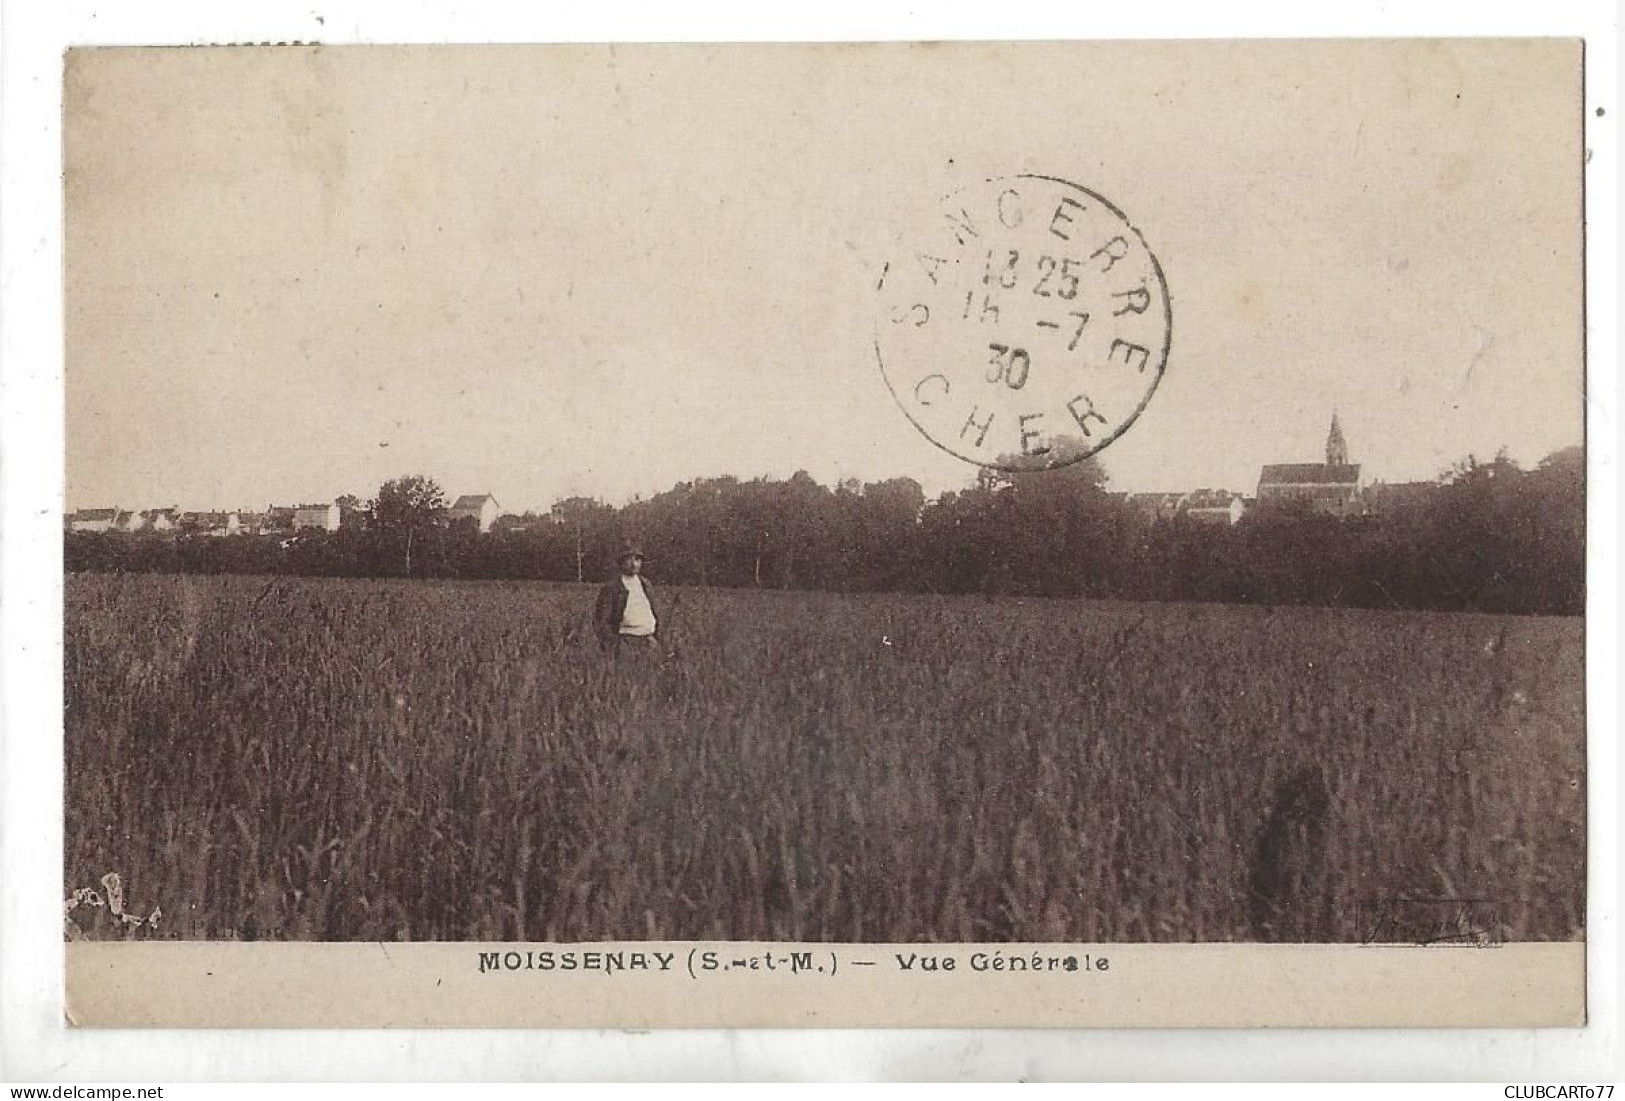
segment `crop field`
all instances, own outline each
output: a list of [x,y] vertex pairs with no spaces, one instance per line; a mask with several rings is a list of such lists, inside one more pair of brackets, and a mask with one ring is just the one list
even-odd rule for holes
[[685,589],[663,590],[667,659],[607,661],[588,630],[593,588],[542,584],[74,574],[66,578],[66,885],[71,892],[118,873],[122,907],[159,922],[120,922],[88,902],[72,910],[71,936],[350,940],[788,939],[822,941],[1361,941],[1373,906],[1394,899],[1476,899],[1495,938],[1578,939],[1584,919],[1583,677],[1581,621],[1405,612]]

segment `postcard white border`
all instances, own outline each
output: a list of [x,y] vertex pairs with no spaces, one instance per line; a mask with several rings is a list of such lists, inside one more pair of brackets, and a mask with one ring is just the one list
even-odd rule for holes
[[[3,154],[0,335],[4,415],[0,438],[0,550],[3,559],[0,676],[0,973],[4,974],[0,1080],[468,1080],[529,1078],[1016,1078],[1159,1079],[1424,1078],[1529,1080],[1531,1074],[1593,1079],[1618,1075],[1618,862],[1620,587],[1619,175],[1617,10],[1605,2],[1355,4],[1317,5],[1150,0],[1132,5],[984,4],[931,13],[905,0],[826,2],[789,13],[742,3],[646,5],[606,2],[529,12],[510,5],[237,2],[39,4],[5,0],[3,27]],[[1159,1032],[684,1031],[651,1033],[470,1031],[122,1033],[64,1029],[59,1015],[63,948],[54,920],[61,898],[60,619],[61,354],[60,55],[68,44],[206,43],[314,40],[339,42],[1329,37],[1333,36],[1556,35],[1586,37],[1588,170],[1589,454],[1591,484],[1588,705],[1590,713],[1590,1026],[1583,1030],[1290,1032]]]

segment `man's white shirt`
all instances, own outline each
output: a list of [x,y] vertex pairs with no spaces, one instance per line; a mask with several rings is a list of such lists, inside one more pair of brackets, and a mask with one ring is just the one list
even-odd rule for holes
[[656,620],[640,577],[623,575],[621,581],[627,592],[627,599],[619,630],[619,634],[643,637],[653,635],[656,630]]

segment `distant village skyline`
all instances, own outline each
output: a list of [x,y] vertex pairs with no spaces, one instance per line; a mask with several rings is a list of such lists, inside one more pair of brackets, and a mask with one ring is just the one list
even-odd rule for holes
[[[1106,489],[1162,516],[1180,511],[1208,519],[1223,517],[1232,524],[1260,499],[1311,498],[1324,510],[1345,513],[1367,489],[1389,487],[1400,490],[1436,481],[1449,472],[1444,469],[1431,478],[1399,480],[1370,476],[1368,465],[1350,450],[1339,412],[1332,412],[1321,462],[1290,461],[1260,464],[1259,476],[1248,490],[1213,484],[1173,489],[1135,489],[1107,483]],[[287,512],[292,527],[317,527],[337,531],[347,510],[364,511],[377,488],[365,493],[348,492],[291,505],[255,505],[233,508],[184,508],[175,502],[160,506],[120,502],[64,508],[71,530],[178,530],[190,525],[217,534],[237,533],[240,518],[259,519]],[[546,516],[568,496],[544,503],[510,507],[490,493],[457,494],[441,484],[450,518],[475,517],[479,531],[488,531],[503,516]],[[593,498],[618,508],[633,502]],[[1490,461],[1495,455],[1462,456]],[[661,492],[694,479],[681,479]],[[833,490],[837,481],[819,483]],[[1019,476],[1044,477],[1043,471]],[[928,501],[941,495],[927,492]],[[866,484],[886,479],[862,479]],[[743,482],[753,478],[735,475]]]

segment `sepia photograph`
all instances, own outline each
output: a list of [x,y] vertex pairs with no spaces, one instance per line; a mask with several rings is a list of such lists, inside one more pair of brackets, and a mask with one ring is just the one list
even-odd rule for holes
[[[1375,1008],[1321,1016],[1270,1001],[1204,1010],[1213,1023],[1583,1024],[1587,903],[1584,57],[1577,38],[990,43],[78,48],[63,58],[66,487],[63,512],[64,933],[76,1022],[137,1023],[154,984],[107,980],[115,956],[181,983],[185,948],[217,954],[435,945],[484,988],[614,973],[791,970],[907,988],[897,1020],[1022,1023],[1023,982],[1069,983],[1031,1023],[1083,1021],[1079,990],[1210,965],[1232,948],[1339,966]],[[1358,976],[1390,961],[1429,997],[1381,997]],[[656,1023],[681,1023],[699,988],[672,981]],[[1462,978],[1535,958],[1492,995]],[[885,1023],[891,1010],[832,1010],[810,1024]],[[573,1023],[618,1023],[614,1008],[590,1003]]]

